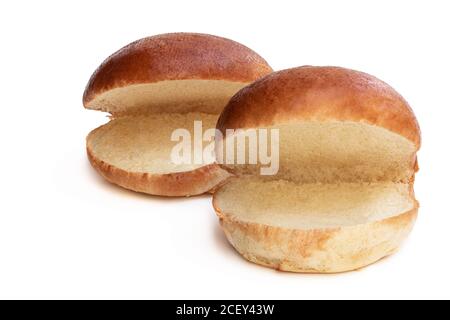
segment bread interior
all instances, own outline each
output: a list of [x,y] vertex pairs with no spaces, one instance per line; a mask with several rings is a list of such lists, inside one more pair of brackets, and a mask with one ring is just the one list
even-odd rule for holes
[[[279,169],[275,175],[260,177],[266,179],[282,179],[304,183],[324,182],[328,183],[372,181],[409,182],[415,174],[416,147],[412,142],[400,135],[380,127],[364,123],[333,121],[323,122],[313,121],[294,122],[271,127],[257,129],[257,136],[267,133],[268,141],[264,146],[270,151],[275,152],[279,150],[279,157],[273,154],[273,161],[278,157]],[[232,143],[235,147],[233,163],[224,165],[239,175],[247,174],[260,176],[262,166],[267,166],[259,162],[260,143],[254,144],[249,143],[249,132],[255,129],[247,129],[238,134],[246,140],[245,159],[249,160],[249,151],[258,154],[258,163],[241,165],[236,162],[238,152],[236,143]],[[279,149],[275,148],[271,149],[271,130],[277,130],[279,137]],[[227,158],[226,143],[222,143],[225,160]],[[234,142],[238,141],[239,137],[226,136],[226,139],[234,139]]]
[[321,183],[299,183],[283,180],[263,180],[253,177],[245,177],[231,180],[215,194],[215,205],[222,212],[242,221],[292,229],[314,229],[342,227],[363,224],[381,220],[401,214],[413,209],[415,202],[409,185],[404,183],[382,182],[369,183],[365,182]]
[[232,96],[248,83],[227,81],[223,80],[203,80],[191,79],[189,80],[170,80],[153,83],[129,85],[106,91],[96,96],[92,101],[88,102],[87,107],[91,109],[106,111],[116,115],[130,115],[154,113],[179,113],[198,112],[212,114],[219,114]]
[[[215,197],[216,206],[224,213],[234,215],[246,221],[255,222],[289,228],[325,228],[361,224],[383,219],[403,213],[413,208],[415,201],[412,189],[412,183],[415,171],[415,145],[406,138],[383,128],[360,122],[325,121],[303,121],[259,129],[279,129],[279,170],[275,175],[261,176],[261,167],[265,164],[225,165],[243,178],[233,180],[219,191]],[[255,151],[251,144],[247,143],[247,150]],[[268,144],[270,150],[270,138]]]
[[[194,137],[194,120],[202,120],[203,131],[209,128],[214,128],[217,120],[217,115],[196,112],[183,114],[177,113],[166,113],[119,117],[100,127],[91,132],[87,139],[87,146],[93,156],[109,164],[129,172],[144,172],[161,174],[190,171],[214,162],[210,161],[195,163],[193,157],[191,163],[173,163],[171,156],[172,149],[182,140],[171,141],[173,131],[177,129],[185,129],[189,131],[192,138]],[[194,158],[194,143],[191,143],[191,154]],[[205,147],[211,142],[203,141],[201,147]],[[209,160],[202,157],[202,160]]]

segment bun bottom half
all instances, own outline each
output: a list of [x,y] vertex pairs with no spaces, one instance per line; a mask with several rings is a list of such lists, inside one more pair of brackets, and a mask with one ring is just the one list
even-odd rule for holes
[[228,172],[220,168],[216,163],[184,164],[174,164],[170,157],[172,149],[177,142],[171,141],[171,133],[177,129],[186,129],[192,133],[195,120],[201,120],[205,131],[209,127],[214,127],[217,116],[203,113],[169,114],[158,114],[122,117],[115,119],[91,132],[87,137],[87,155],[91,164],[107,181],[133,191],[162,196],[188,196],[199,195],[211,191],[230,176]]
[[246,259],[257,264],[284,271],[307,273],[337,273],[355,270],[371,264],[395,252],[413,228],[418,212],[418,204],[414,197],[410,184],[387,182],[349,182],[334,184],[318,183],[298,184],[282,180],[264,181],[253,178],[232,178],[213,195],[213,205],[228,240],[235,249]]

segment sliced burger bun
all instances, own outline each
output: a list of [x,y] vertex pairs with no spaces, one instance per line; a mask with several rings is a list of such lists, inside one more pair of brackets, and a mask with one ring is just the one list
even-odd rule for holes
[[202,120],[203,130],[215,127],[218,116],[230,98],[241,88],[272,71],[267,62],[252,50],[232,40],[210,35],[189,33],[175,33],[153,36],[136,41],[124,47],[106,59],[91,76],[83,95],[83,105],[88,109],[103,111],[112,114],[110,122],[92,131],[87,137],[87,153],[92,166],[108,181],[131,190],[160,196],[186,196],[202,194],[209,191],[231,175],[212,161],[193,164],[178,164],[171,162],[170,153],[177,142],[170,139],[173,130],[181,128],[188,129],[193,136],[194,121]]
[[416,119],[408,103],[391,86],[368,74],[338,67],[311,67],[307,66],[275,72],[242,89],[231,99],[218,120],[217,127],[223,134],[217,138],[216,153],[222,152],[227,139],[226,129],[279,130],[279,171],[274,175],[260,175],[261,164],[249,165],[221,162],[221,166],[235,175],[213,195],[213,205],[228,240],[237,251],[249,261],[283,271],[314,273],[334,273],[355,270],[371,264],[396,251],[412,229],[417,216],[418,205],[413,192],[414,175],[418,168],[416,154],[420,146],[420,130]]

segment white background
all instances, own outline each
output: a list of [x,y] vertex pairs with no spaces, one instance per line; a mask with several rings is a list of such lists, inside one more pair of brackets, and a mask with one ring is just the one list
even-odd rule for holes
[[[1,156],[0,195],[0,298],[350,298],[449,298],[450,276],[449,148],[450,86],[450,9],[447,1],[366,1],[311,1],[307,3],[275,1],[134,1],[108,1],[2,1],[0,5]],[[421,204],[418,221],[412,234],[399,253],[363,270],[339,275],[307,275],[282,273],[245,262],[228,244],[219,228],[209,196],[186,199],[166,199],[129,192],[104,182],[89,166],[85,153],[85,136],[92,129],[107,121],[105,114],[83,109],[81,99],[85,84],[93,71],[108,55],[130,42],[145,36],[176,31],[212,33],[239,41],[261,54],[276,70],[301,65],[338,65],[368,72],[388,82],[408,99],[419,120],[423,134],[423,146],[419,154],[420,168],[416,181],[416,192]]]

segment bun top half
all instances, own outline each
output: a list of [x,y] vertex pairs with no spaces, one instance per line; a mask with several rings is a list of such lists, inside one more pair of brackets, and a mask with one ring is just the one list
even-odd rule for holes
[[231,99],[219,118],[217,128],[224,133],[226,129],[251,128],[266,127],[300,121],[341,121],[358,122],[381,127],[398,134],[411,141],[418,151],[421,142],[420,129],[416,118],[412,110],[404,98],[386,83],[366,73],[338,67],[321,67],[306,66],[275,72],[262,78],[241,90]]
[[[208,113],[219,113],[228,99],[240,88],[271,72],[271,68],[264,59],[252,50],[241,44],[231,40],[211,35],[191,33],[172,33],[154,36],[142,39],[129,44],[106,59],[98,68],[90,78],[83,95],[83,103],[86,108],[106,111],[113,113],[139,113],[152,108],[152,105],[159,105],[161,109],[155,112],[173,111],[172,106],[181,103],[187,106],[182,111],[204,111]],[[225,103],[215,110],[210,104],[217,104],[218,100]],[[196,106],[205,107],[201,110],[194,110]]]

